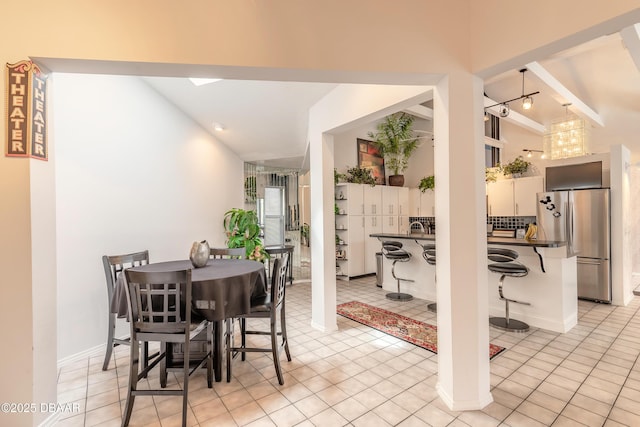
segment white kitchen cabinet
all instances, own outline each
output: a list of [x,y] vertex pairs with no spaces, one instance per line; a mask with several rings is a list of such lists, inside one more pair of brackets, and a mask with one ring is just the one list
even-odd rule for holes
[[399,226],[399,217],[396,215],[383,215],[382,218],[382,232],[392,234],[398,234]]
[[537,203],[536,194],[544,191],[544,183],[542,175],[531,177],[519,178],[514,180],[514,201],[515,205],[514,210],[515,216],[536,216],[537,212]]
[[398,188],[398,210],[395,214],[401,216],[405,216],[409,215],[409,187],[395,187]]
[[543,191],[543,176],[534,176],[512,179],[506,179],[487,184],[487,211],[489,216],[536,216],[536,193]]
[[381,188],[382,192],[382,210],[379,214],[388,216],[393,215],[398,215],[399,207],[399,187],[388,186],[384,186]]
[[382,233],[382,227],[383,225],[382,216],[372,215],[365,215],[365,223],[364,232],[365,238],[364,261],[364,266],[365,274],[376,273],[376,259],[375,254],[381,250],[381,242],[376,238],[368,237],[372,234],[377,233]]
[[376,273],[376,258],[375,254],[381,250],[381,242],[376,238],[369,237],[370,234],[381,233],[397,234],[407,232],[409,225],[409,188],[378,186],[373,187],[361,184],[341,183],[335,186],[335,202],[338,207],[338,212],[335,216],[336,236],[345,243],[336,245],[336,249],[347,253],[344,258],[336,258],[336,264],[340,272],[341,278],[345,278]]
[[413,188],[408,190],[409,202],[409,216],[414,217],[435,217],[435,192],[432,190],[426,190],[425,192],[421,192],[418,188]]
[[[348,230],[345,233],[348,244],[346,251],[347,253],[347,261],[338,263],[342,269],[343,274],[350,276],[356,276],[365,274],[364,265],[365,234],[364,220],[364,216],[360,215],[350,215],[347,222],[348,226]],[[337,234],[340,236],[342,232],[337,230]]]
[[365,215],[383,215],[382,206],[382,186],[376,186],[372,187],[369,185],[360,185],[363,189]]
[[506,179],[488,183],[487,188],[487,196],[488,204],[487,211],[489,216],[514,216],[514,210],[513,179]]

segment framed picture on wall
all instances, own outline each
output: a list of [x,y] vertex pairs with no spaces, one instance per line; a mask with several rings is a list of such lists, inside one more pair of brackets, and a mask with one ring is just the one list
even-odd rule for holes
[[357,140],[358,154],[358,166],[361,168],[366,168],[371,170],[374,179],[377,185],[385,185],[385,176],[384,159],[374,144],[370,141],[358,138]]

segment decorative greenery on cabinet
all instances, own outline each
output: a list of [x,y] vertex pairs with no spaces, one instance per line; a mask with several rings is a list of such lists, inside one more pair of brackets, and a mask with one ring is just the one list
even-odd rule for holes
[[420,180],[418,187],[423,194],[427,189],[432,190],[435,188],[435,179],[433,175],[432,176],[424,177]]

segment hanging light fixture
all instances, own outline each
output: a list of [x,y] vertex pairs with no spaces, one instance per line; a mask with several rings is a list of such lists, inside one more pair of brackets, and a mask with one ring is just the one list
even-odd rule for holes
[[499,112],[500,117],[506,117],[509,115],[510,111],[509,103],[518,100],[522,100],[522,105],[523,109],[528,110],[533,107],[533,95],[539,94],[539,91],[532,92],[527,94],[524,93],[524,73],[528,70],[525,68],[518,70],[522,75],[522,92],[521,96],[505,101],[500,102],[489,106],[485,107],[485,115],[487,109],[494,107],[499,106]]
[[571,104],[564,104],[566,115],[564,118],[552,122],[549,131],[544,135],[543,144],[545,156],[552,160],[581,156],[585,155],[587,151],[587,130],[584,120],[576,116],[569,113],[568,108]]
[[533,98],[529,95],[525,95],[524,92],[524,73],[528,70],[525,68],[520,70],[519,70],[522,75],[522,103],[523,109],[527,110],[531,108],[533,104]]
[[540,159],[544,159],[545,157],[543,150],[529,149],[523,149],[523,153],[524,152],[528,153],[525,155],[529,158],[531,158],[533,157],[533,153],[541,153],[540,158]]

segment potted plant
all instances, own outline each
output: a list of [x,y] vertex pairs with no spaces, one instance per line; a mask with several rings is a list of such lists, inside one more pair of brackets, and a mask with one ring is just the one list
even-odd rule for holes
[[505,176],[510,175],[515,178],[519,177],[524,173],[526,173],[531,165],[531,163],[525,160],[522,156],[518,156],[512,161],[504,165],[505,166],[500,165],[500,169]]
[[346,181],[350,183],[368,184],[375,187],[375,180],[372,174],[370,169],[357,166],[348,169],[346,175]]
[[244,247],[246,252],[246,257],[251,260],[262,261],[269,258],[269,254],[265,251],[263,243],[259,236],[260,232],[256,211],[235,208],[226,212],[223,221],[224,226],[227,239],[226,243],[229,248],[239,248]]
[[433,175],[432,176],[424,177],[420,180],[418,187],[423,194],[427,189],[432,190],[435,188],[435,179]]
[[373,139],[374,144],[384,158],[386,167],[394,173],[389,176],[389,185],[396,186],[400,186],[404,185],[404,177],[402,174],[407,168],[409,158],[418,146],[418,139],[413,133],[413,127],[414,117],[405,113],[397,113],[386,117],[378,124],[376,133],[369,132],[368,136]]
[[491,168],[487,167],[486,169],[485,167],[485,182],[488,183],[496,182],[497,178],[498,168]]
[[334,184],[337,184],[341,182],[345,182],[347,178],[346,174],[339,173],[335,167],[334,170]]

